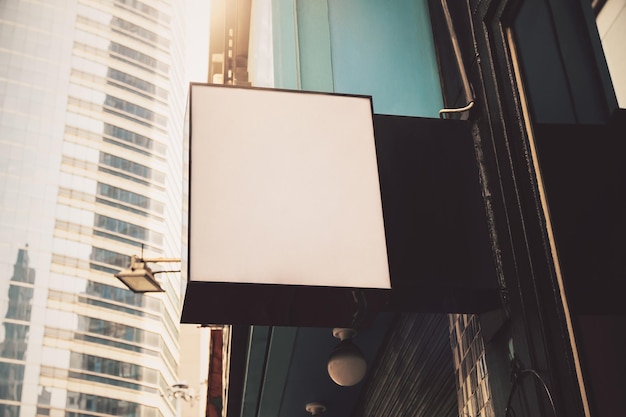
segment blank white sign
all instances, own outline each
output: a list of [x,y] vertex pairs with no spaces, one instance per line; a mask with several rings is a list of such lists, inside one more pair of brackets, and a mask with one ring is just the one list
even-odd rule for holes
[[364,97],[192,84],[190,96],[190,192],[189,279],[195,281],[374,288],[390,288],[390,283],[373,128],[371,98]]

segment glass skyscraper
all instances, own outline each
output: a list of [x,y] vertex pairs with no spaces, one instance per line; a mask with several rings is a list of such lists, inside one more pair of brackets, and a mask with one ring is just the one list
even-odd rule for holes
[[167,389],[178,381],[181,286],[179,274],[161,274],[166,292],[158,295],[137,295],[123,288],[111,275],[128,265],[132,253],[149,257],[179,257],[181,249],[182,140],[187,85],[184,72],[184,1],[171,0],[1,0],[0,11],[0,417],[62,416],[73,417],[113,415],[131,417],[167,417],[176,415],[176,403]]

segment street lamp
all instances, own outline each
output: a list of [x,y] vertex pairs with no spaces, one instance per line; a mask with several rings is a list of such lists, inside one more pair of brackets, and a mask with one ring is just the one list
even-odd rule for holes
[[164,290],[154,276],[154,274],[164,272],[180,272],[180,270],[172,271],[152,271],[146,263],[173,262],[180,262],[180,259],[170,258],[145,258],[132,255],[131,260],[130,267],[121,271],[114,275],[132,291],[136,293],[159,292],[164,292]]

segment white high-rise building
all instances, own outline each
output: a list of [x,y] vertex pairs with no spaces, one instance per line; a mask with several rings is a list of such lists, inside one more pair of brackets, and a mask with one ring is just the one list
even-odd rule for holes
[[[182,138],[187,86],[184,73],[184,0],[1,0],[0,5],[0,417],[86,416],[167,417],[176,415],[176,401],[167,390],[179,381],[181,285],[179,274],[161,274],[166,292],[158,295],[136,295],[123,288],[112,274],[127,266],[132,253],[150,258],[181,256]],[[177,269],[179,265],[162,265],[166,269]]]

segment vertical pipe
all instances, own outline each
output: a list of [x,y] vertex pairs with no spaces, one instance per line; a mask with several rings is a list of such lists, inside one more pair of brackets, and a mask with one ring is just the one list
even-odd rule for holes
[[453,24],[447,1],[448,0],[441,0],[441,4],[451,41],[454,54],[463,86],[464,94],[465,92],[466,105],[458,108],[444,108],[439,111],[440,118],[444,118],[444,114],[457,113],[461,113],[469,111],[474,105],[474,99],[471,88],[463,62],[459,44]]

